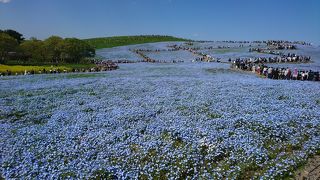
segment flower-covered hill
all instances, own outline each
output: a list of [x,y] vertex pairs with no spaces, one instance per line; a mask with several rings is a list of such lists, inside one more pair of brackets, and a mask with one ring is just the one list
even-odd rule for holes
[[37,75],[36,76],[4,77],[0,79],[0,163],[0,175],[5,178],[36,178],[40,179],[63,178],[88,178],[92,177],[145,179],[150,178],[217,178],[263,178],[268,179],[292,176],[296,168],[304,164],[308,157],[319,153],[320,135],[320,84],[316,82],[261,79],[249,73],[230,70],[228,64],[206,63],[155,64],[138,63],[134,64],[121,64],[119,70],[105,73],[85,74]]

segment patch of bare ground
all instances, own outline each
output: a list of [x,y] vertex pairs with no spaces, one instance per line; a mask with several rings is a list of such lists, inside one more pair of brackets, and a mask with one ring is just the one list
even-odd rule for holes
[[299,170],[296,174],[295,180],[320,180],[320,154],[309,159],[307,163],[304,167],[303,169]]

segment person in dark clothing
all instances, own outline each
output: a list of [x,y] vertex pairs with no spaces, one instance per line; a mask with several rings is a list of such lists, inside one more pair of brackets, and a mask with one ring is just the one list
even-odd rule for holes
[[272,79],[276,79],[276,69],[273,69],[272,74]]
[[311,69],[308,74],[308,79],[306,80],[311,81],[314,79],[314,73]]
[[315,81],[319,81],[320,80],[319,77],[319,72],[314,72],[314,79]]
[[298,73],[297,80],[301,80],[302,76],[302,71],[298,71]]

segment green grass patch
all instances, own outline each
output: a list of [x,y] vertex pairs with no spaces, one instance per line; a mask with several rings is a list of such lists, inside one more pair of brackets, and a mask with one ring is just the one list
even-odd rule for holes
[[4,114],[0,115],[0,120],[9,120],[9,122],[15,122],[20,120],[25,116],[27,115],[27,112],[23,111],[13,111],[8,114],[2,115]]
[[153,160],[157,155],[158,154],[156,149],[149,149],[147,153],[140,159],[140,164],[144,166],[149,163],[153,161]]
[[184,146],[185,144],[182,138],[180,137],[176,137],[173,141],[172,146],[176,149]]
[[75,173],[70,171],[70,172],[61,173],[59,176],[59,179],[72,179],[77,177]]
[[165,141],[170,141],[171,140],[171,136],[169,132],[165,131],[161,133],[161,139]]
[[222,116],[222,115],[214,113],[208,113],[207,116],[209,119],[215,119],[223,117]]
[[43,125],[47,123],[49,118],[52,116],[50,114],[45,117],[35,118],[31,120],[33,124],[38,125]]
[[67,95],[72,95],[78,93],[78,90],[76,89],[68,89],[66,90],[60,93],[62,94],[60,95],[64,95],[62,96]]
[[257,171],[258,173],[261,169],[262,168],[258,166],[255,162],[250,162],[252,163],[245,163],[241,165],[240,166],[241,169],[238,179],[242,179],[244,180],[249,179],[253,179],[254,176]]
[[290,98],[287,96],[282,95],[277,98],[279,100],[286,100]]
[[79,104],[81,106],[85,104],[85,102],[83,101],[79,101],[78,105]]
[[181,105],[183,106],[178,106],[176,109],[180,111],[184,111],[188,110],[188,107],[186,106]]
[[83,40],[85,41],[97,49],[106,48],[129,45],[139,44],[148,43],[158,42],[177,41],[191,41],[186,39],[174,37],[172,36],[152,35],[141,35],[139,36],[121,36],[107,37],[97,38],[87,39]]
[[83,110],[83,111],[87,113],[91,113],[95,111],[91,108],[87,108]]
[[22,74],[26,71],[29,72],[33,71],[36,73],[40,72],[38,71],[43,71],[44,69],[47,71],[54,70],[58,70],[58,69],[62,71],[65,70],[71,73],[72,69],[86,69],[91,68],[97,66],[94,64],[70,64],[52,65],[6,65],[0,64],[0,73],[7,73],[7,71],[10,71],[12,74],[13,75],[17,73],[18,74]]
[[92,68],[97,66],[94,64],[63,64],[63,66],[67,67],[73,69],[71,68],[78,69],[87,69]]
[[109,180],[118,179],[117,177],[110,172],[109,172],[105,170],[101,169],[102,170],[95,170],[92,175],[89,179],[92,180],[107,179]]
[[129,147],[131,151],[131,152],[136,153],[140,151],[140,146],[137,144],[131,144]]

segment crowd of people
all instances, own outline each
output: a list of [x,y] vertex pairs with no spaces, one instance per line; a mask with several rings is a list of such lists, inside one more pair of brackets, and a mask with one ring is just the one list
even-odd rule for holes
[[[167,47],[169,47],[169,49],[132,49],[131,51],[137,54],[143,58],[143,62],[142,60],[141,62],[161,63],[178,63],[185,62],[182,60],[156,60],[151,58],[144,54],[146,52],[157,52],[174,51],[178,51],[182,50],[184,51],[188,51],[197,56],[199,56],[192,62],[200,62],[198,61],[207,62],[212,62],[217,60],[210,55],[197,51],[199,49],[195,48],[187,47],[175,45],[172,45]],[[136,62],[140,62],[141,61],[134,61]],[[219,62],[219,58],[217,61]]]
[[249,48],[249,52],[255,52],[268,54],[277,55],[284,55],[284,53],[279,51],[276,51],[270,48]]
[[304,41],[292,41],[276,40],[268,40],[266,41],[259,41],[262,42],[268,45],[272,45],[285,44],[289,45],[290,44],[297,44],[304,45],[308,45],[308,46],[312,44]]
[[[228,43],[230,44],[235,43],[240,44],[236,47],[244,47],[244,44],[250,44],[247,46],[252,47],[252,46],[253,43],[259,46],[262,44],[266,44],[268,47],[272,47],[266,49],[273,50],[294,50],[298,48],[296,46],[297,44],[310,46],[312,44],[302,41],[296,41],[290,42],[292,41],[273,40],[269,40],[267,41],[195,41],[200,43],[217,42]],[[216,49],[216,48],[220,49],[231,48],[230,46],[218,46],[216,47],[210,46],[208,47],[193,47],[194,50],[207,49]],[[186,42],[185,44],[189,46],[193,46],[195,44],[192,42]]]
[[[244,47],[244,45],[242,44],[235,46],[220,46],[222,45],[214,46],[198,47],[187,47],[175,45],[169,46],[169,47],[174,49],[172,50],[187,50],[191,51],[190,50],[194,51],[205,50],[222,49],[227,49],[240,47]],[[187,45],[192,46],[193,44],[194,43],[189,44],[191,43],[184,43]],[[251,47],[251,44],[248,46]]]
[[[297,55],[293,53],[289,53],[287,54],[282,54],[278,56],[272,57],[262,57],[248,58],[241,59],[239,58],[235,60],[240,61],[259,63],[308,63],[311,61],[311,57],[309,56],[305,56]],[[229,62],[231,62],[231,59],[229,59]]]
[[168,49],[128,49],[131,51],[136,53],[139,52],[167,52],[178,51],[179,49],[174,48],[170,48]]
[[[204,62],[211,62],[216,61],[216,59],[209,55],[203,54],[198,54],[202,57],[198,57],[194,60],[197,62],[201,62],[199,61]],[[217,59],[217,62],[220,62],[220,59]]]
[[[295,44],[309,45],[308,43],[302,42],[276,41],[256,41],[253,43],[265,43],[272,47],[267,49],[257,48],[250,48],[249,50],[250,52],[257,51],[263,53],[278,55],[274,57],[266,57],[246,58],[242,59],[238,58],[234,61],[233,61],[232,66],[238,69],[247,71],[251,71],[268,78],[273,79],[304,80],[315,81],[319,81],[319,73],[311,70],[299,70],[295,67],[292,71],[290,68],[275,68],[264,65],[264,63],[307,63],[311,61],[311,56],[306,56],[298,55],[294,53],[289,53],[285,54],[278,51],[273,51],[276,49],[296,49]],[[216,60],[212,57],[197,51],[201,48],[194,48],[175,45],[171,47],[177,50],[185,50],[200,56],[199,58],[196,58],[196,61],[214,61]],[[222,46],[219,48],[228,48],[228,46]],[[206,49],[213,49],[213,47],[206,47]],[[239,47],[244,47],[240,43]],[[224,42],[232,43],[228,41],[224,41]],[[230,63],[232,60],[229,59]],[[234,41],[238,43],[240,42]]]
[[228,40],[224,41],[218,41],[216,42],[230,43],[241,43],[239,44],[251,43],[251,41],[237,41],[231,40]]
[[135,50],[131,50],[143,58],[143,60],[141,61],[134,61],[137,62],[142,62],[159,63],[180,63],[185,61],[181,60],[156,60],[151,58],[144,54],[144,52],[153,52],[170,51],[177,51],[176,49],[160,50],[147,50],[145,49],[141,51],[142,50],[137,49]]
[[273,48],[273,49],[280,50],[293,50],[297,49],[295,45],[291,44],[284,43],[280,43],[272,41],[268,41],[270,42],[267,42],[267,46],[269,46]]
[[106,60],[108,61],[104,61],[96,62],[96,67],[95,67],[90,70],[95,71],[106,71],[115,70],[119,68],[117,64],[114,62],[110,60]]
[[231,43],[246,44],[253,43],[260,44],[264,43],[262,44],[295,44],[306,45],[310,46],[312,44],[304,41],[292,41],[276,40],[263,40],[247,41],[236,41],[230,40],[226,40],[224,41],[195,41],[201,43],[214,42]]
[[120,63],[124,64],[125,63],[130,63],[143,62],[141,61],[130,60],[124,59],[118,59],[114,60],[111,60],[111,61],[119,64]]
[[215,58],[207,54],[197,51],[198,50],[200,50],[200,48],[194,48],[181,46],[176,45],[170,46],[168,47],[170,47],[177,50],[181,50],[188,51],[197,56],[201,56],[197,58],[196,59],[195,61],[212,62],[216,61],[215,60]]
[[232,67],[238,69],[246,71],[252,71],[252,72],[267,78],[272,79],[277,79],[298,80],[319,81],[320,81],[319,75],[319,71],[305,70],[299,70],[295,67],[292,71],[290,68],[281,68],[277,67],[277,68],[267,66],[263,64],[257,64],[253,62],[240,60],[236,60],[232,63]]

